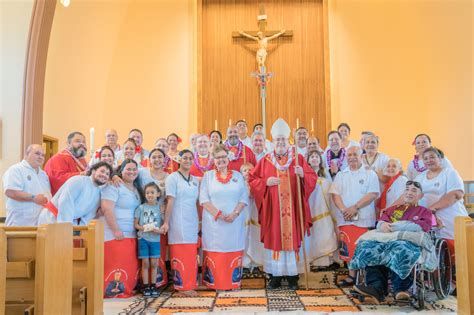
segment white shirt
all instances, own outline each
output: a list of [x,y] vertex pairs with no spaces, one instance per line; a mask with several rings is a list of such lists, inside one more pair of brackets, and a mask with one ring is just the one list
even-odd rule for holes
[[[357,171],[351,171],[349,167],[337,174],[331,187],[329,193],[341,196],[344,205],[347,207],[354,205],[363,197],[369,193],[373,193],[380,194],[379,183],[378,178],[375,172],[371,170],[366,170],[362,165]],[[361,227],[371,227],[375,226],[376,215],[375,208],[375,202],[373,201],[365,207],[359,209],[359,218],[355,221],[345,221],[342,212],[334,206],[334,216],[336,217],[338,226],[351,225],[355,225]]]
[[[13,165],[6,171],[3,177],[3,181],[4,193],[7,190],[12,190],[25,192],[34,195],[43,194],[49,201],[51,198],[51,191],[49,179],[46,173],[40,168],[36,171],[26,160],[25,160]],[[19,201],[6,197],[6,211],[7,215],[5,224],[8,226],[36,226],[38,218],[43,206],[37,204],[32,201]]]
[[383,153],[378,152],[375,160],[370,166],[368,162],[367,164],[366,154],[362,155],[362,162],[366,169],[370,168],[371,169],[375,171],[383,171],[383,170],[386,166],[390,158],[385,154]]
[[160,189],[161,193],[161,197],[160,200],[164,200],[166,195],[166,187],[165,182],[168,175],[166,172],[163,180],[159,180],[152,177],[151,172],[149,168],[140,168],[139,170],[138,179],[140,187],[144,190],[144,187],[149,183],[153,182],[157,184]]
[[296,146],[297,148],[298,153],[304,156],[305,157],[306,157],[307,151],[307,147],[304,147],[302,148],[298,146]]
[[388,190],[386,196],[386,206],[387,208],[391,206],[395,201],[399,199],[404,192],[406,188],[406,182],[409,180],[403,175],[401,175],[393,182],[391,186]]
[[101,187],[95,184],[90,176],[77,175],[70,178],[64,183],[52,199],[51,202],[58,210],[56,222],[63,222],[75,224],[74,220],[80,219],[79,225],[87,225],[96,215],[97,210],[100,205],[100,197]]
[[274,150],[274,146],[272,142],[267,139],[265,141],[265,146],[266,152],[272,152]]
[[174,198],[174,201],[169,223],[168,240],[168,244],[196,244],[198,239],[199,218],[198,217],[197,202],[199,194],[199,182],[197,177],[190,176],[189,184],[180,173],[175,172],[166,177],[166,195]]
[[[141,202],[140,197],[137,192],[132,191],[122,184],[117,189],[114,185],[109,185],[102,190],[101,197],[102,200],[108,200],[114,202],[115,206],[113,210],[118,227],[122,231],[125,238],[136,238],[136,233],[134,225],[134,212]],[[104,221],[104,241],[107,241],[115,239],[113,233],[106,221],[104,216],[100,219]]]
[[[246,233],[245,222],[247,215],[241,212],[231,224],[219,219],[215,222],[214,217],[207,211],[203,210],[202,234],[203,250],[217,252],[232,252],[244,250],[245,246]],[[223,215],[228,215],[234,210],[238,203],[242,203],[248,205],[249,201],[248,192],[243,176],[238,172],[232,170],[232,178],[228,183],[224,184],[218,181],[216,177],[216,169],[205,173],[201,182],[201,186],[199,200],[201,205],[207,202],[211,202],[217,209],[221,210]]]
[[[423,206],[429,207],[438,201],[443,196],[450,192],[458,190],[464,191],[464,185],[462,180],[457,171],[452,168],[444,168],[434,179],[427,179],[427,172],[424,172],[417,176],[415,180],[421,184],[423,190],[424,196],[418,203]],[[467,216],[468,214],[462,200],[462,198],[449,207],[441,209],[435,212],[436,216],[442,221],[444,227],[437,231],[436,232],[436,236],[440,238],[454,239],[454,220],[456,216]]]
[[[407,177],[411,180],[415,179],[421,173],[416,170],[415,168],[414,159],[409,162],[407,169]],[[444,157],[441,161],[441,166],[444,168],[453,168],[452,164],[447,157]],[[418,161],[418,165],[420,169],[424,167],[423,159],[419,157]],[[427,170],[423,171],[426,172],[426,171]]]
[[240,140],[243,144],[251,149],[253,148],[252,143],[252,139],[249,137],[247,136],[243,139],[238,138],[240,139]]

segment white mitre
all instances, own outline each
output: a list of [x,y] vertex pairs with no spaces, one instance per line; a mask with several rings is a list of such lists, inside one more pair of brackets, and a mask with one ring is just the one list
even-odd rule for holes
[[282,118],[278,118],[274,123],[272,126],[271,131],[272,138],[275,139],[280,136],[281,137],[282,136],[288,139],[290,135],[291,131],[291,130],[288,124]]

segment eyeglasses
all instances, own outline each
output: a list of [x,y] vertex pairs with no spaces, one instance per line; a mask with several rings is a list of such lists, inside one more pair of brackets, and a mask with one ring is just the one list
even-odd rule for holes
[[410,180],[406,182],[406,186],[408,186],[412,185],[421,190],[422,190],[422,187],[420,183],[416,181],[414,181]]

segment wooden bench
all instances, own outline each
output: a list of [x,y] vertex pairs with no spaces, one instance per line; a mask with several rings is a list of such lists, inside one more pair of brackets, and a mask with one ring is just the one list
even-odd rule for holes
[[0,227],[0,248],[1,252],[0,269],[0,309],[5,310],[5,314],[58,314],[71,314],[71,297],[72,277],[67,275],[72,275],[72,260],[73,254],[72,245],[72,225],[67,223],[44,225],[37,227]]
[[104,231],[103,222],[98,220],[93,220],[86,226],[77,226],[73,227],[74,233],[73,263],[72,298],[72,315],[81,314],[94,315],[103,313],[103,289],[104,259],[103,254],[104,243],[103,239]]
[[458,314],[474,314],[474,250],[474,221],[468,217],[455,217],[455,244],[456,266],[456,281],[458,305]]

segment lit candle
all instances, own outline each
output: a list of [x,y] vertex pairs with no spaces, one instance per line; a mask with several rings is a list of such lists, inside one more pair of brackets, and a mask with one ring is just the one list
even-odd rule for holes
[[311,132],[314,132],[314,120],[315,119],[311,118]]
[[296,122],[296,126],[298,130],[299,127],[299,120],[297,117]]
[[229,126],[233,125],[232,124],[232,119],[229,119]]
[[90,153],[91,157],[92,157],[94,153],[93,154],[94,150],[94,137],[95,131],[94,127],[91,127],[90,130]]
[[217,130],[217,120],[215,120],[214,125],[214,130]]

